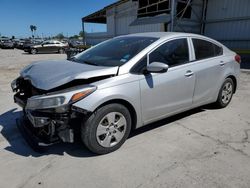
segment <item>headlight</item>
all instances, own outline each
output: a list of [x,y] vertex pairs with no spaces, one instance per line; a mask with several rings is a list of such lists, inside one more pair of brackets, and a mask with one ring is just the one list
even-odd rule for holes
[[29,109],[41,109],[57,107],[63,105],[65,101],[65,97],[61,96],[59,96],[57,97],[46,98],[40,99],[30,99],[28,100],[26,108]]
[[86,97],[92,93],[96,90],[96,87],[92,86],[91,87],[69,91],[62,93],[62,91],[59,93],[53,94],[55,95],[36,96],[28,99],[26,107],[26,109],[34,110],[37,109],[44,109],[55,108],[69,104],[70,104],[74,103]]

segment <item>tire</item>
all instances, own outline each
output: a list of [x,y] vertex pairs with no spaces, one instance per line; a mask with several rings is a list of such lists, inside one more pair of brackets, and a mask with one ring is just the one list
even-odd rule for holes
[[123,105],[114,103],[115,104],[109,104],[100,108],[93,113],[82,125],[81,130],[81,137],[84,144],[88,149],[94,153],[99,154],[106,154],[114,151],[120,148],[126,140],[129,135],[131,128],[131,116],[127,108]]
[[221,89],[220,89],[218,97],[216,103],[215,102],[216,107],[221,108],[225,108],[231,101],[235,87],[235,85],[231,78],[226,78],[226,79],[222,85]]
[[59,54],[64,54],[65,52],[66,51],[62,48],[61,47],[58,51]]
[[35,54],[37,54],[37,49],[33,48],[30,50],[30,53],[34,55]]

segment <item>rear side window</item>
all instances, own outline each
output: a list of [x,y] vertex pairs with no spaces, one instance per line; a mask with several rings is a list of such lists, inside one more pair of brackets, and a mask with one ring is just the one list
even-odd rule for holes
[[188,46],[187,39],[177,39],[165,43],[158,48],[149,55],[149,63],[156,62],[161,62],[167,64],[171,67],[187,63],[188,61],[189,63],[189,51]]
[[196,60],[199,60],[213,57],[218,56],[223,54],[223,52],[222,48],[211,42],[199,39],[192,39],[195,52],[196,58]]

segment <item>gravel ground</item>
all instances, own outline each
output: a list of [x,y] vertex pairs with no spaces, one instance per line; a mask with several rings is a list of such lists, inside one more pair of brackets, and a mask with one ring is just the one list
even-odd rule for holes
[[250,72],[246,71],[242,72],[240,80],[240,86],[231,103],[227,108],[218,110],[203,107],[172,117],[135,131],[121,149],[111,154],[100,156],[95,156],[83,147],[81,143],[71,144],[60,144],[50,147],[46,153],[40,154],[31,150],[18,131],[15,124],[15,119],[21,115],[20,109],[13,102],[10,82],[17,77],[20,69],[33,61],[49,59],[65,59],[66,55],[53,54],[33,55],[24,54],[18,50],[0,50],[0,166],[0,187],[33,187],[108,187],[112,188],[123,187],[133,188],[146,187],[198,187],[233,187],[249,187],[250,183],[250,86]]

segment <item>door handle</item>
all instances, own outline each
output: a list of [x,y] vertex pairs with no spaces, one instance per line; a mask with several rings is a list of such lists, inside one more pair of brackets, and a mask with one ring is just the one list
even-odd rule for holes
[[225,62],[224,61],[220,61],[220,66],[224,66],[225,64]]
[[185,75],[187,77],[191,77],[194,73],[190,70],[188,70]]

